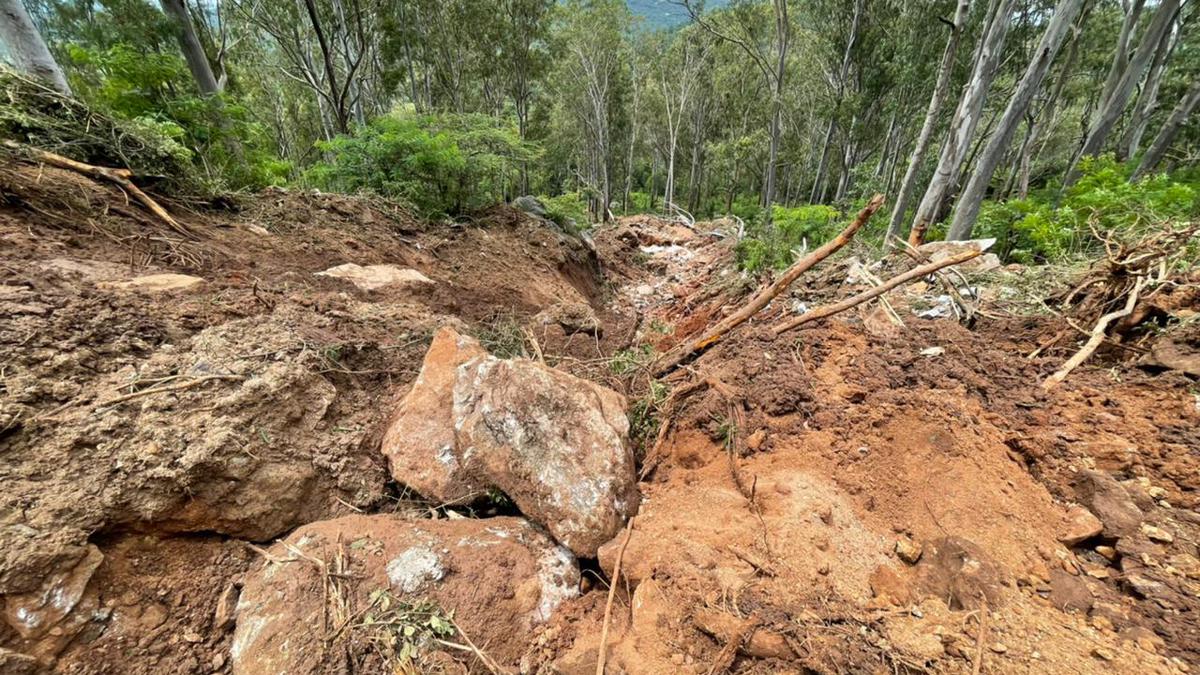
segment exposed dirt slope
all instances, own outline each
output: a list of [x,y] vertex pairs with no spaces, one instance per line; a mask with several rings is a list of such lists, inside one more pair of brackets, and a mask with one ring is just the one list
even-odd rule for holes
[[[974,330],[912,316],[926,298],[900,293],[891,302],[907,326],[901,332],[875,305],[773,341],[763,328],[801,301],[810,307],[853,289],[839,289],[846,265],[838,265],[695,362],[679,380],[714,379],[727,389],[701,388],[675,410],[672,433],[650,459],[657,461],[622,564],[634,590],[631,613],[617,612],[616,664],[630,672],[674,672],[682,665],[701,670],[723,657],[722,648],[743,639],[735,671],[768,672],[797,662],[817,672],[921,669],[970,671],[979,659],[985,672],[1165,672],[1198,664],[1198,597],[1196,479],[1199,415],[1194,382],[1179,374],[1153,375],[1111,360],[1077,371],[1063,388],[1046,394],[1039,382],[1066,357],[1056,353],[1032,362],[1022,358],[1038,344],[1042,320],[981,316]],[[628,288],[651,322],[676,329],[659,342],[670,344],[737,306],[738,281],[710,264],[729,255],[723,240],[684,235],[681,248],[659,249],[662,225],[633,221],[596,237],[607,259],[633,261],[639,244],[653,273],[639,275],[630,263]],[[1142,509],[1145,529],[1121,538],[1113,552],[1107,534],[1068,547],[1059,541],[1071,528],[1081,471],[1094,468],[1115,477]],[[558,663],[583,673],[596,654],[597,612],[594,608],[579,623],[564,624],[552,645],[572,644]],[[601,550],[601,565],[611,572],[620,542]],[[741,483],[753,485],[748,501],[731,469],[731,447]],[[990,617],[980,639],[979,609],[984,602]]]
[[[74,673],[230,672],[234,606],[245,575],[274,565],[290,541],[336,517],[387,512],[414,519],[448,515],[390,481],[380,446],[383,426],[416,375],[434,329],[445,324],[476,335],[494,355],[523,353],[628,394],[631,423],[641,441],[642,503],[622,558],[608,645],[609,672],[1176,672],[1200,666],[1200,564],[1197,560],[1200,416],[1194,381],[1179,373],[1150,373],[1107,352],[1049,393],[1038,385],[1071,348],[1024,359],[1054,327],[1039,319],[988,312],[970,330],[951,319],[921,319],[939,291],[923,287],[890,296],[900,329],[877,303],[773,340],[765,329],[785,313],[847,295],[848,255],[820,267],[757,318],[663,384],[650,383],[644,369],[651,346],[664,349],[731,311],[757,282],[731,269],[729,241],[652,219],[628,219],[595,232],[595,247],[512,210],[498,207],[463,225],[426,224],[373,199],[277,191],[244,198],[240,206],[173,207],[195,238],[173,235],[110,187],[52,169],[0,165],[0,590],[6,609],[0,628],[0,672],[34,667],[19,651]],[[625,534],[583,564],[580,597],[562,602],[547,625],[512,627],[513,641],[485,651],[526,672],[595,673],[608,588]],[[349,263],[412,269],[427,278],[370,290],[315,273]],[[476,584],[501,592],[517,578],[501,559],[482,554],[463,565],[467,600]],[[1134,523],[1129,531],[1097,530],[1076,501]],[[483,668],[470,653],[448,653],[440,663],[450,673]],[[72,592],[68,603],[38,602],[49,578]],[[128,286],[134,280],[166,272],[203,279],[156,278],[160,291]],[[666,409],[667,392],[697,378],[706,382]],[[1002,274],[978,282],[995,295],[1021,280]],[[402,520],[370,535],[387,547]],[[655,416],[671,423],[661,445],[655,445]],[[484,620],[492,643],[507,634]],[[480,507],[512,516],[510,505]]]
[[[106,556],[88,593],[100,588],[90,645],[82,637],[59,665],[91,672],[204,672],[227,648],[227,634],[212,625],[213,603],[253,557],[244,546],[222,544],[224,537],[266,542],[308,522],[361,510],[393,510],[396,496],[378,447],[381,427],[402,387],[415,376],[429,338],[439,324],[464,325],[488,339],[492,327],[566,300],[587,306],[599,293],[597,260],[581,241],[505,207],[481,213],[468,225],[425,225],[379,201],[278,190],[245,199],[239,207],[178,213],[195,238],[178,237],[110,188],[69,172],[13,164],[0,167],[0,409],[0,595],[28,597],[98,544]],[[417,269],[433,283],[401,284],[365,292],[349,281],[314,274],[344,263]],[[30,618],[21,635],[7,622],[0,622],[0,644],[37,652],[62,645],[40,646],[45,632]],[[130,281],[164,273],[196,276],[204,281],[172,290],[130,288]],[[146,569],[145,584],[126,575]],[[160,539],[195,532],[199,538]]]

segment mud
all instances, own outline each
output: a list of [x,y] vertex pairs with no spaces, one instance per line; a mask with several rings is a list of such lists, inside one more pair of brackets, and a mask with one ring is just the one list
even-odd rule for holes
[[[651,349],[667,348],[733,310],[758,281],[732,269],[729,232],[696,232],[654,219],[625,219],[580,241],[520,212],[498,206],[460,225],[422,223],[380,201],[274,190],[231,205],[171,205],[197,238],[177,239],[107,186],[47,168],[0,167],[0,480],[0,591],[10,612],[36,603],[49,582],[82,590],[60,634],[30,638],[0,622],[0,648],[38,655],[54,671],[79,673],[231,672],[232,604],[276,540],[307,524],[363,513],[414,519],[512,513],[509,505],[452,510],[422,501],[390,477],[380,446],[388,417],[414,381],[434,330],[445,325],[473,334],[493,353],[528,356],[626,394],[638,459],[654,456],[622,561],[607,648],[610,673],[708,672],[715,664],[733,672],[1181,672],[1200,666],[1200,564],[1197,560],[1200,417],[1195,378],[1105,349],[1052,392],[1039,385],[1071,353],[1070,341],[1033,359],[1024,358],[1061,327],[1050,318],[995,301],[967,327],[952,319],[920,319],[939,290],[920,286],[888,295],[902,328],[876,303],[772,340],[766,329],[783,315],[855,292],[845,281],[853,251],[815,270],[756,318],[661,385],[644,375]],[[563,601],[546,621],[487,633],[508,666],[527,672],[595,673],[608,591],[623,533],[583,564],[579,597]],[[1143,516],[1135,531],[1117,537],[1105,533],[1062,544],[1086,469],[1115,478]],[[349,263],[413,269],[434,282],[365,289],[315,273]],[[681,399],[662,447],[653,444],[666,393],[698,376],[715,382]],[[998,270],[976,279],[991,298],[1021,295],[1028,272]],[[112,285],[165,272],[200,277],[201,282],[154,292]],[[485,669],[472,654],[450,653],[435,664],[452,673]],[[498,590],[512,579],[481,564],[471,566],[471,583]]]

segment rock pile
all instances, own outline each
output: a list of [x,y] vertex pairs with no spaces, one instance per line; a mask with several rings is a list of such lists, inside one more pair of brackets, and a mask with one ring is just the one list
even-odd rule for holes
[[[381,446],[395,479],[438,503],[466,504],[500,490],[525,516],[418,521],[395,515],[352,516],[305,525],[264,553],[264,564],[248,575],[238,605],[231,659],[234,673],[321,672],[338,667],[324,640],[338,634],[351,641],[417,641],[440,617],[416,619],[417,626],[399,625],[414,619],[393,617],[397,607],[413,608],[429,602],[475,644],[488,644],[488,656],[510,665],[520,658],[532,627],[549,619],[559,603],[578,594],[580,577],[576,556],[594,557],[600,545],[615,537],[639,504],[624,401],[620,394],[533,361],[500,359],[487,353],[477,341],[445,327],[435,335],[417,379],[390,420]],[[297,626],[323,626],[322,630],[297,630]]]

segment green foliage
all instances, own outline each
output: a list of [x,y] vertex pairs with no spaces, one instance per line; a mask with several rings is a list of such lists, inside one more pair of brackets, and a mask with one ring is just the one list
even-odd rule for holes
[[1071,255],[1089,252],[1096,244],[1089,231],[1092,226],[1101,232],[1135,233],[1164,221],[1187,220],[1200,216],[1200,182],[1186,182],[1163,174],[1151,176],[1136,182],[1128,182],[1132,166],[1115,162],[1110,155],[1097,158],[1085,158],[1081,164],[1082,178],[1064,192],[1056,206],[1057,190],[1050,189],[1023,199],[983,203],[975,231],[976,236],[998,238],[998,253],[1007,259],[1025,263],[1060,260]]
[[832,207],[824,205],[809,205],[794,207],[777,206],[773,208],[773,227],[768,228],[759,220],[754,221],[747,236],[737,247],[737,258],[742,269],[752,272],[770,269],[784,269],[795,260],[795,252],[806,245],[810,248],[823,242],[841,229],[841,213]]
[[181,143],[178,130],[172,126],[147,119],[124,120],[78,100],[62,96],[42,83],[24,77],[4,67],[0,67],[0,88],[5,93],[0,99],[0,136],[52,151],[89,164],[128,168],[140,175],[164,176],[167,187],[175,191],[193,193],[202,191],[201,180],[192,163],[193,153]]
[[617,352],[609,361],[609,370],[616,375],[626,375],[641,370],[648,366],[654,360],[654,351],[652,346],[647,343],[642,345]]
[[409,202],[425,215],[461,214],[502,200],[521,163],[537,159],[537,147],[520,140],[515,128],[492,117],[476,114],[417,115],[394,113],[379,117],[350,134],[316,144],[326,155],[326,160],[315,165],[305,174],[309,181],[323,188],[344,192],[369,191]]
[[351,624],[356,637],[362,638],[374,647],[374,651],[387,661],[395,672],[425,672],[427,665],[423,661],[427,654],[438,649],[441,642],[455,637],[458,633],[452,615],[446,613],[435,603],[427,600],[407,601],[396,597],[387,589],[378,589],[369,594],[369,605],[361,620]]
[[540,196],[539,199],[546,209],[547,217],[568,232],[577,233],[588,226],[587,202],[583,194],[579,192],[569,192],[555,197]]
[[630,430],[630,437],[635,447],[644,453],[647,448],[647,443],[657,435],[661,420],[662,407],[665,402],[669,392],[666,384],[658,380],[650,380],[649,390],[643,395],[632,401],[629,412]]
[[74,44],[66,47],[73,73],[72,84],[77,95],[92,105],[132,124],[144,132],[158,134],[189,150],[193,160],[213,188],[256,188],[285,182],[291,166],[277,157],[263,128],[250,120],[246,109],[227,96],[201,96],[194,87],[192,77],[181,56],[158,52],[144,52],[123,42],[108,48],[94,49]]

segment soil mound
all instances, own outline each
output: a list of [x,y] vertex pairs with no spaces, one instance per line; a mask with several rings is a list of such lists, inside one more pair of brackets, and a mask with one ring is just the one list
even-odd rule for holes
[[[59,170],[0,163],[0,548],[0,668],[88,673],[273,672],[289,637],[305,648],[286,655],[301,672],[373,670],[418,662],[429,669],[593,673],[603,657],[613,672],[1180,672],[1200,666],[1200,500],[1200,415],[1193,378],[1167,350],[1103,349],[1052,390],[1040,386],[1072,350],[1053,319],[1017,310],[1031,283],[1027,270],[968,272],[968,284],[995,303],[968,315],[934,278],[775,338],[769,328],[785,318],[861,291],[880,268],[863,249],[825,264],[665,381],[648,376],[653,356],[734,312],[760,281],[733,268],[734,228],[632,218],[576,239],[537,217],[499,206],[462,223],[423,223],[377,199],[274,190],[226,204],[167,203],[189,234],[169,229],[109,186]],[[568,517],[537,475],[554,453],[485,467],[492,478],[519,465],[523,473],[500,486],[469,475],[430,483],[444,498],[497,485],[505,491],[467,506],[421,500],[391,475],[384,436],[442,327],[480,342],[459,356],[445,355],[438,391],[386,446],[455,444],[504,447],[576,445],[587,429],[559,407],[570,395],[546,397],[514,372],[486,387],[454,387],[471,362],[522,363],[596,406],[624,445],[624,402],[641,500],[640,513],[618,533],[623,515],[593,528],[578,561],[552,541]],[[547,425],[512,425],[482,408],[555,418]]]
[[[500,319],[527,318],[562,300],[588,305],[596,301],[598,261],[585,244],[540,221],[503,207],[490,210],[466,225],[425,224],[380,200],[271,189],[228,206],[169,204],[193,237],[169,230],[110,186],[70,172],[9,162],[0,165],[0,358],[0,454],[5,488],[0,498],[0,596],[39,594],[87,561],[96,541],[118,548],[143,536],[166,547],[177,533],[217,534],[252,541],[269,541],[302,524],[361,511],[393,508],[397,487],[390,482],[378,441],[397,394],[414,376],[436,327],[452,324],[487,336]],[[344,264],[393,266],[423,275],[429,282],[387,285],[369,290],[319,272]],[[136,654],[147,655],[196,609],[155,623],[152,637],[139,634]],[[47,652],[89,648],[87,630],[74,625]],[[38,647],[7,624],[0,626],[0,643],[29,653]],[[102,591],[97,612],[112,612],[120,599]],[[96,577],[116,573],[105,559]],[[245,563],[241,560],[220,577],[239,574]],[[108,634],[134,633],[100,622]]]

